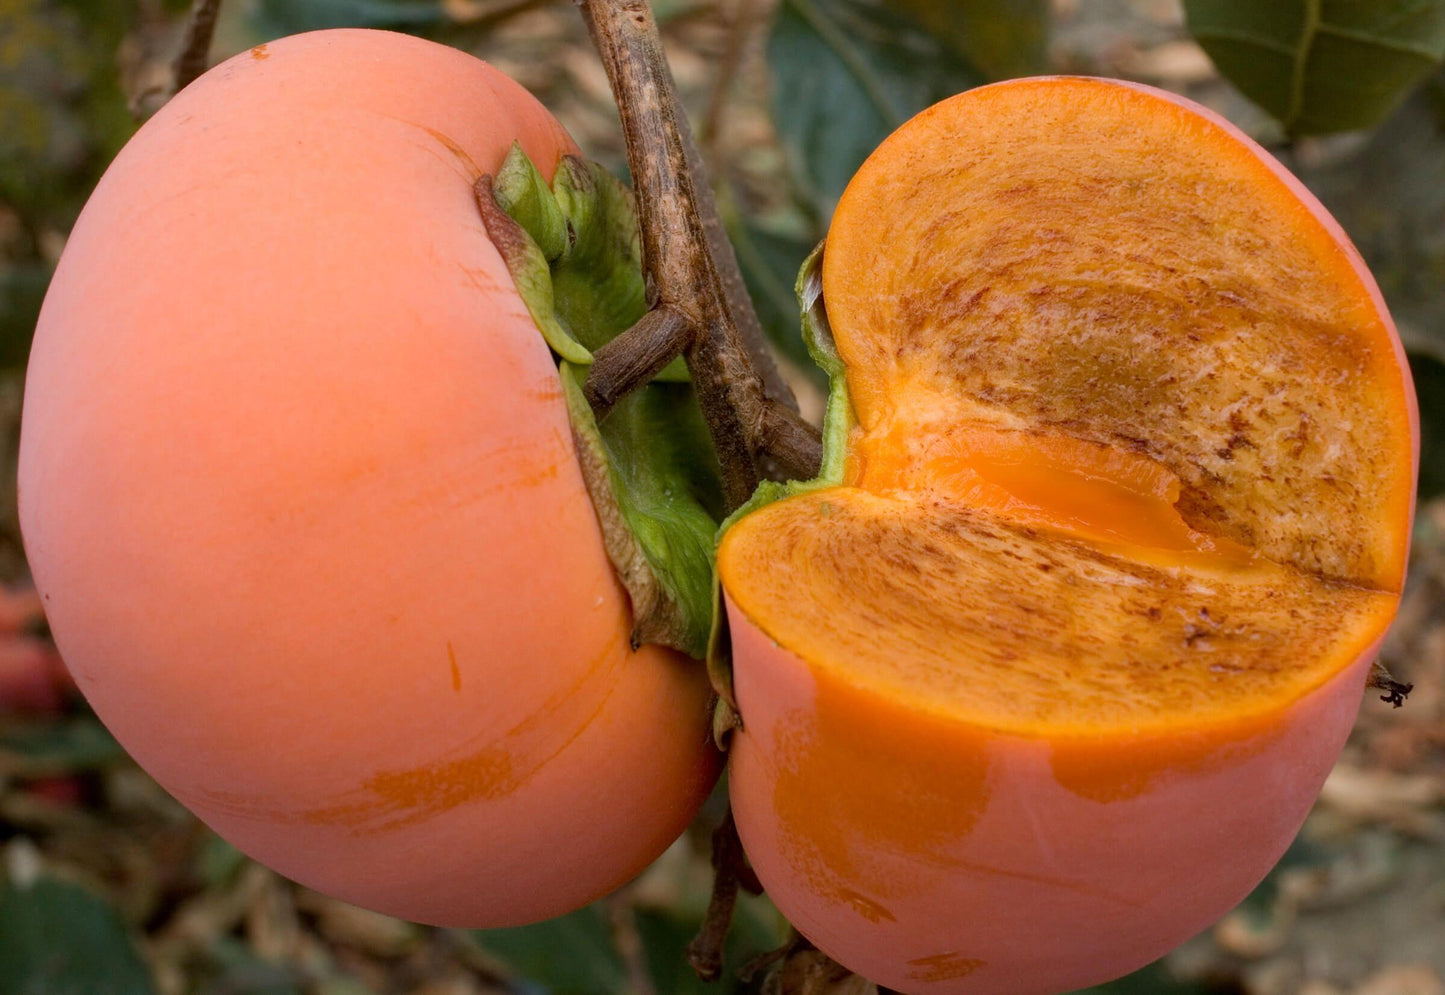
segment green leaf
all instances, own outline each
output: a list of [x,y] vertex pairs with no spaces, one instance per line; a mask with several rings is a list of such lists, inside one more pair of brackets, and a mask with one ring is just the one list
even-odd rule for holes
[[682,953],[701,928],[701,919],[669,909],[643,908],[636,909],[636,920],[649,972],[657,992],[672,995],[725,995],[758,989],[761,977],[746,985],[736,977],[740,969],[756,957],[782,946],[787,937],[782,918],[767,900],[740,894],[724,950],[723,970],[718,982],[702,982]]
[[938,101],[983,82],[983,76],[952,49],[912,21],[869,0],[782,0],[767,46],[773,78],[773,116],[804,194],[821,217],[829,216],[848,181],[882,140],[912,115]]
[[1317,134],[1370,127],[1384,119],[1419,82],[1445,61],[1445,0],[1184,0],[1189,28],[1224,76],[1282,123],[1290,135]]
[[552,995],[614,995],[626,989],[625,969],[616,947],[606,911],[601,904],[594,904],[566,916],[525,927],[470,932],[473,942],[507,966],[520,978],[535,982]]
[[439,0],[261,0],[252,16],[253,30],[267,38],[313,30],[343,27],[387,28],[397,30],[417,31],[445,24],[450,21]]
[[1046,69],[1049,20],[1049,0],[971,0],[965,3],[940,3],[935,0],[887,0],[889,6],[913,18],[928,32],[950,46],[992,80],[997,80],[1038,74]]
[[1419,495],[1422,501],[1445,493],[1445,361],[1437,356],[1414,352],[1409,358],[1420,406],[1421,435]]
[[56,722],[51,720],[8,724],[0,735],[0,769],[28,777],[54,776],[96,769],[124,760],[125,754],[121,747],[97,720],[88,716]]
[[84,888],[52,878],[43,877],[30,884],[7,883],[0,891],[0,995],[153,995],[155,989],[117,911]]
[[1216,989],[1196,981],[1184,981],[1177,978],[1159,961],[1118,980],[1102,985],[1073,993],[1073,995],[1206,995]]
[[27,360],[42,301],[53,270],[47,263],[32,261],[11,264],[7,267],[0,267],[0,367],[9,368],[23,367]]

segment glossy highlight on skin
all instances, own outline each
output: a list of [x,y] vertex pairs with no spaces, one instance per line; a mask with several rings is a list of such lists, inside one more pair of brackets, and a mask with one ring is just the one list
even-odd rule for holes
[[578,466],[554,362],[482,226],[471,187],[482,171],[496,171],[515,140],[545,173],[575,145],[539,103],[494,69],[453,49],[382,31],[326,31],[273,41],[215,68],[172,100],[119,155],[77,223],[44,306],[27,380],[19,476],[23,536],[57,643],[81,690],[125,748],[175,796],[241,850],[306,885],[370,908],[429,924],[475,927],[512,925],[563,914],[621,885],[659,854],[693,817],[720,766],[707,737],[709,687],[700,665],[657,647],[629,648],[629,606],[608,562]]
[[740,834],[760,879],[781,910],[825,953],[871,980],[906,993],[1044,995],[1095,985],[1143,966],[1208,925],[1246,895],[1289,845],[1344,742],[1402,585],[1418,460],[1418,419],[1404,354],[1374,282],[1336,224],[1294,178],[1230,125],[1170,94],[1112,81],[1055,78],[1012,81],[968,92],[927,110],[890,137],[860,170],[839,204],[823,255],[823,296],[854,414],[841,484],[770,503],[730,527],[719,548],[742,729],[733,741],[729,785]]

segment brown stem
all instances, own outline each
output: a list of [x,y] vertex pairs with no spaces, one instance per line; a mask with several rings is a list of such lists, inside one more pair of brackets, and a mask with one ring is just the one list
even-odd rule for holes
[[[667,349],[687,331],[686,361],[717,454],[728,510],[744,504],[764,477],[806,479],[817,475],[823,453],[818,432],[798,415],[796,402],[771,357],[717,209],[689,125],[681,109],[652,14],[645,0],[577,0],[617,100],[639,217],[645,275],[652,290],[655,319],[645,320],[614,342],[617,351],[598,350],[588,380],[589,398],[600,415],[613,391],[642,382],[667,359]],[[702,979],[714,980],[722,973],[723,951],[740,887],[762,890],[747,863],[730,809],[713,837],[714,886],[703,928],[687,950],[688,960]]]
[[181,48],[173,64],[173,93],[178,92],[207,70],[209,53],[220,9],[220,0],[193,0]]
[[698,935],[687,947],[686,954],[689,963],[700,978],[709,982],[717,980],[721,975],[724,949],[740,887],[759,893],[761,888],[747,863],[730,806],[722,822],[714,832],[712,840],[712,863],[714,870],[714,883],[704,921]]
[[[685,114],[680,111],[674,89],[669,87],[670,95],[688,168],[696,180],[698,196],[697,201],[698,218],[706,235],[715,268],[721,281],[735,323],[754,366],[761,377],[767,398],[796,410],[797,402],[773,358],[746,286],[736,254],[720,216],[708,175],[708,161],[700,152]],[[734,34],[741,51],[751,0],[742,0],[742,8],[737,12],[738,24]],[[620,107],[624,101],[613,83]],[[658,54],[662,52],[659,41]]]
[[703,161],[689,129],[683,131],[682,136],[689,163],[704,193],[705,205],[700,214],[700,220],[737,329],[752,364],[763,382],[765,395],[771,401],[796,411],[798,407],[796,399],[773,358],[746,286],[734,248],[719,215]]
[[[791,395],[771,362],[716,210],[686,119],[682,114],[652,14],[645,0],[578,0],[617,99],[639,213],[645,269],[659,306],[678,312],[698,331],[685,356],[722,471],[725,499],[730,510],[749,498],[774,455],[769,447],[772,438],[796,439],[798,433],[769,433],[781,419],[768,413],[769,407],[790,407]],[[812,472],[796,476],[812,476],[821,461],[821,446],[814,437]],[[807,465],[809,452],[789,453],[787,465]]]
[[693,325],[681,314],[665,306],[650,311],[631,328],[596,351],[584,384],[584,394],[599,422],[622,397],[647,383],[670,362],[686,350],[695,334]]
[[[743,277],[736,253],[718,211],[706,170],[713,157],[700,154],[684,115],[678,115],[682,123],[681,137],[689,165],[698,179],[703,195],[699,204],[700,219],[737,327],[754,365],[763,381],[768,400],[796,411],[798,403],[773,358]],[[705,123],[704,141],[715,142],[727,90],[741,60],[751,17],[753,0],[739,0],[726,53]],[[815,470],[805,476],[814,476]]]
[[768,479],[789,480],[806,480],[818,475],[821,457],[820,444],[817,429],[809,423],[794,409],[780,405],[770,405],[764,409],[764,420],[760,430],[762,449],[768,461],[764,468]]

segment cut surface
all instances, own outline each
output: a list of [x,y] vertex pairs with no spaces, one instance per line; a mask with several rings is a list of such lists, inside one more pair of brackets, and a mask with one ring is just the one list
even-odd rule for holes
[[719,551],[719,574],[734,603],[778,643],[855,683],[935,712],[1022,733],[1108,730],[1255,716],[1303,695],[1370,651],[1394,615],[1406,558],[1415,469],[1413,396],[1397,338],[1372,280],[1336,225],[1302,187],[1241,134],[1172,96],[1109,81],[1065,78],[1015,81],[968,92],[918,115],[875,151],[845,193],[827,238],[822,289],[854,411],[842,486],[789,498],[752,513],[729,530]]
[[1237,565],[1208,554],[1172,554],[1153,563],[1050,529],[1033,528],[956,502],[837,488],[777,502],[743,519],[726,534],[720,555],[723,582],[738,607],[778,642],[803,656],[893,700],[991,727],[1026,733],[1138,728],[1185,718],[1205,722],[1258,713],[1274,702],[1293,700],[1355,660],[1381,633],[1394,611],[1396,596],[1328,582],[1263,560]]
[[898,419],[897,400],[922,393],[950,399],[949,419],[1060,433],[1153,458],[1180,480],[1179,511],[1190,524],[1311,572],[1394,589],[1402,582],[1412,486],[1408,389],[1389,319],[1357,257],[1315,201],[1262,152],[1216,122],[1160,94],[1104,81],[1068,78],[1021,81],[970,91],[925,111],[899,130],[864,165],[839,203],[824,258],[824,296],[860,423],[867,433]]

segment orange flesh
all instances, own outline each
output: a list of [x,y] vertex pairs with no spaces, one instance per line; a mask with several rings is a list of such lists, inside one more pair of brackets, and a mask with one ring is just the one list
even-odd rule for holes
[[723,537],[719,573],[735,604],[773,639],[824,672],[927,711],[1033,735],[1232,722],[1266,713],[1326,682],[1378,639],[1393,614],[1403,576],[1413,487],[1414,427],[1393,328],[1359,263],[1298,189],[1220,125],[1159,96],[1100,81],[1061,78],[986,88],[934,107],[893,135],[856,176],[834,218],[823,266],[824,297],[855,415],[842,486],[781,501],[745,517]]
[[1390,621],[1397,596],[1313,578],[1262,559],[1243,564],[1223,557],[1102,545],[1059,529],[1028,527],[990,510],[936,497],[882,495],[847,487],[815,492],[768,506],[729,529],[720,552],[721,579],[738,607],[776,641],[821,670],[908,707],[1014,733],[1055,735],[1168,726],[1183,720],[1231,723],[1297,697],[1351,663]]
[[930,426],[933,431],[893,420],[885,430],[858,437],[849,462],[848,483],[876,493],[900,492],[943,496],[1020,523],[1084,537],[1102,543],[1194,554],[1224,562],[1245,562],[1252,556],[1245,546],[1192,529],[1174,507],[1180,496],[1180,480],[1162,465],[1143,456],[1060,435],[996,429],[976,424]]

